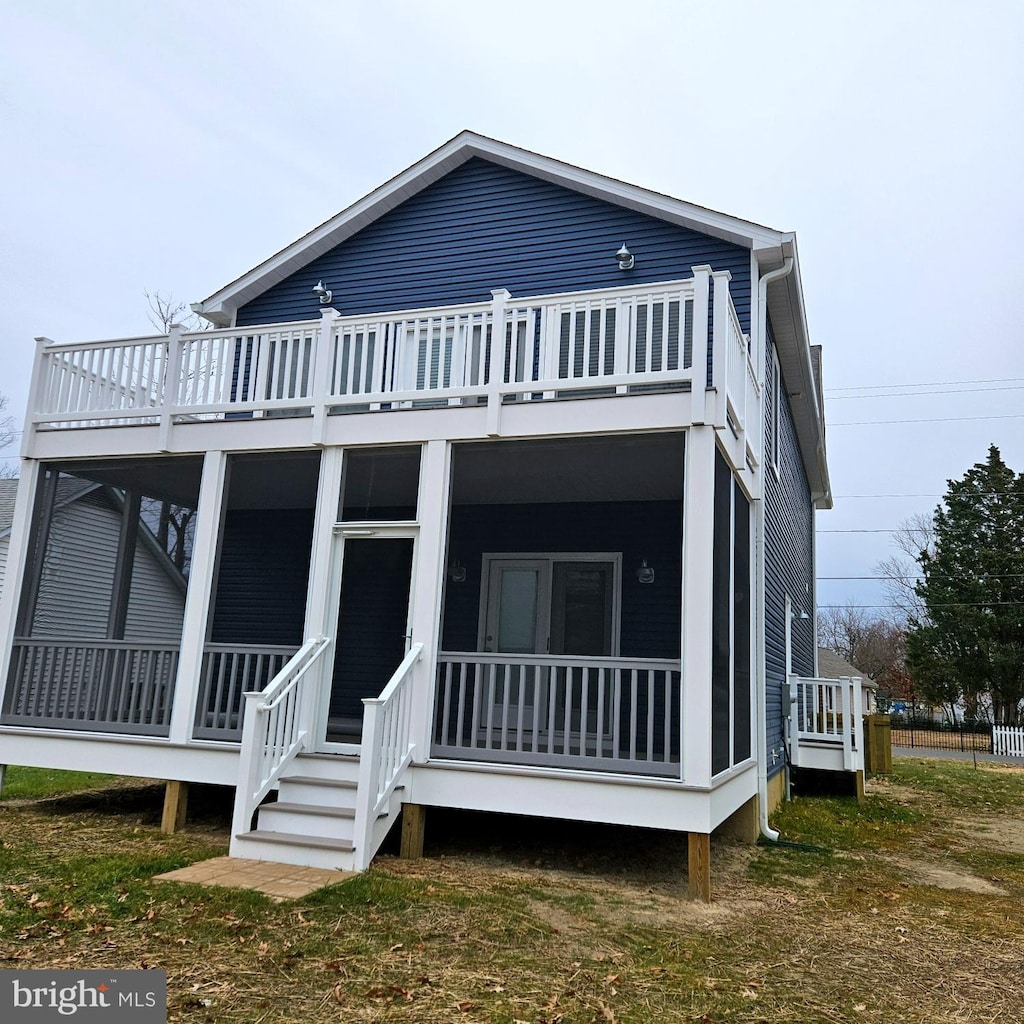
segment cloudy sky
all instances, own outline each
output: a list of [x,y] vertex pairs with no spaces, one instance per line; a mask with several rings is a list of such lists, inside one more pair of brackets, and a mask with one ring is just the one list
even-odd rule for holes
[[349,2],[342,0],[90,0],[5,0],[0,7],[0,134],[4,153],[0,199],[0,388],[19,418],[25,404],[35,335],[68,341],[149,333],[145,292],[159,290],[187,303],[204,297],[466,128],[690,201],[798,234],[812,340],[824,346],[830,463],[836,508],[818,518],[821,602],[884,603],[878,584],[858,579],[891,551],[887,532],[908,515],[932,509],[946,485],[997,443],[1011,466],[1024,471],[1024,200],[1024,6],[1018,1],[699,2],[524,0],[508,5],[452,0]]

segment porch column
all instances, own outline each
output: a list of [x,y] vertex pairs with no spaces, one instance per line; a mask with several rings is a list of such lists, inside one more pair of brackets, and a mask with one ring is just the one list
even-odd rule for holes
[[29,548],[34,509],[40,474],[40,463],[34,460],[22,460],[21,474],[17,491],[5,571],[5,584],[0,595],[0,707],[3,700],[8,675],[12,644],[16,633],[19,601],[24,588],[16,584],[22,577],[29,559]]
[[450,449],[448,442],[434,439],[423,446],[418,504],[419,534],[411,597],[412,609],[412,640],[424,643],[424,656],[417,667],[411,711],[411,739],[415,746],[414,761],[425,762],[429,753],[432,723],[436,665],[441,632],[441,616],[449,515]]
[[[340,447],[329,447],[322,450],[310,559],[303,640],[316,636],[334,636],[336,624],[328,621],[328,616],[337,611],[329,605],[331,585],[334,527],[340,517],[339,508],[344,449]],[[320,728],[318,714],[324,693],[322,686],[318,684],[305,687],[308,700],[300,711],[304,727],[310,738],[307,748],[315,749],[321,737],[313,737],[313,730]],[[330,669],[333,665],[333,649],[329,649],[321,658],[322,671],[311,682],[323,679],[326,671],[329,686]]]
[[711,779],[711,695],[714,512],[715,432],[712,426],[694,426],[687,431],[685,450],[684,494],[683,501],[681,679],[682,781],[688,785],[709,786]]
[[208,451],[205,456],[200,489],[192,558],[184,610],[182,636],[171,717],[169,738],[173,743],[185,744],[191,739],[204,649],[208,631],[208,622],[216,579],[218,546],[226,503],[227,457],[223,451]]

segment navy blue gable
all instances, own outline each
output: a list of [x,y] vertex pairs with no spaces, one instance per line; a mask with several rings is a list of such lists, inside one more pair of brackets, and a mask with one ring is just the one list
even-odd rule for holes
[[[516,297],[689,278],[692,266],[704,264],[732,272],[731,291],[743,329],[749,331],[750,291],[750,255],[745,248],[603,201],[475,157],[237,310],[237,325],[317,318],[320,306],[311,289],[320,279],[335,292],[334,306],[346,315],[490,300],[491,289],[506,288]],[[622,273],[613,257],[624,241],[637,258],[634,270]]]

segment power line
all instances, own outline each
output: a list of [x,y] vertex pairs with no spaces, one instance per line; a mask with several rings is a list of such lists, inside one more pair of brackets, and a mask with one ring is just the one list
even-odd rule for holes
[[[867,494],[833,495],[834,500],[888,498],[944,498],[946,493],[933,492],[916,494],[912,493]],[[979,497],[996,496],[1023,496],[1024,492],[1018,491],[1003,492],[998,490],[989,492],[971,492],[975,496]]]
[[[956,608],[979,607],[983,608],[996,607],[1024,607],[1024,602],[1009,601],[1007,602],[951,602],[926,605],[925,611],[934,608]],[[819,610],[824,608],[839,609],[862,609],[885,608],[899,610],[904,610],[901,605],[893,603],[885,604],[820,604],[816,606]]]
[[848,386],[826,389],[824,394],[829,395],[836,391],[886,390],[903,388],[934,387],[987,384],[1024,383],[1024,378],[994,378],[990,379],[942,381],[933,381],[917,383],[879,384],[855,386]]
[[839,427],[858,425],[877,425],[966,421],[995,420],[1015,418],[1024,418],[1024,414],[1007,414],[1003,415],[967,416],[909,419],[876,420],[860,421],[850,421],[828,424],[829,429]]
[[829,401],[856,399],[879,399],[897,397],[908,397],[967,394],[990,392],[1017,391],[1024,390],[1024,386],[1020,385],[983,388],[969,388],[950,390],[912,391],[897,391],[886,394],[840,395],[826,395]]

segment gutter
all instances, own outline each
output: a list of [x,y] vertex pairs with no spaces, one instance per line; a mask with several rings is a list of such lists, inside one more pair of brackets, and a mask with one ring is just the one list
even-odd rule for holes
[[[773,844],[779,841],[781,833],[771,828],[768,820],[767,731],[765,652],[764,511],[764,489],[763,476],[767,471],[768,462],[763,449],[761,455],[762,489],[759,513],[756,518],[755,550],[758,569],[758,604],[756,620],[756,648],[760,653],[757,664],[757,677],[755,689],[759,827],[762,836]],[[767,290],[769,284],[790,274],[795,264],[793,256],[786,256],[782,267],[760,277],[758,284],[757,323],[760,365],[763,368],[767,352]],[[763,430],[763,448],[768,444],[767,432]]]

